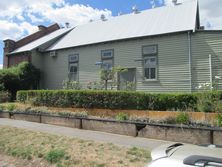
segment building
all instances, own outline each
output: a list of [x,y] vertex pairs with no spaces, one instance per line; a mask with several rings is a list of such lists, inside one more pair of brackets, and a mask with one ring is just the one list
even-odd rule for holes
[[[41,89],[58,89],[62,87],[62,82],[66,79],[75,80],[85,87],[89,81],[99,81],[100,77],[99,73],[101,66],[97,66],[95,62],[99,62],[107,67],[120,66],[129,70],[124,73],[120,73],[118,79],[119,85],[118,89],[123,89],[126,81],[134,82],[138,91],[155,92],[192,92],[197,91],[198,84],[207,82],[211,83],[215,81],[215,76],[222,76],[222,31],[206,30],[200,26],[198,4],[197,0],[193,0],[180,4],[175,4],[171,7],[166,6],[143,11],[134,10],[134,13],[119,16],[107,19],[103,16],[100,21],[90,21],[89,23],[71,28],[65,28],[59,29],[57,24],[48,27],[40,26],[40,31],[16,42],[9,40],[5,40],[4,57],[4,67],[9,67],[27,59],[42,71]],[[220,78],[217,85],[219,89],[221,85]]]

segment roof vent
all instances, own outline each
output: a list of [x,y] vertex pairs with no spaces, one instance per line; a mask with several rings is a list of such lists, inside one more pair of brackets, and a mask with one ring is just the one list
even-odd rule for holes
[[172,2],[175,6],[178,5],[182,4],[183,3],[178,3],[177,0],[172,0]]
[[136,5],[132,7],[132,11],[135,15],[136,14],[140,13]]
[[121,16],[122,14],[121,10],[119,13],[118,11],[118,16]]
[[66,28],[70,28],[70,23],[68,22],[65,23]]
[[204,26],[200,26],[199,29],[201,30],[205,30],[205,27]]
[[100,18],[102,21],[106,21],[107,20],[104,14],[101,14]]

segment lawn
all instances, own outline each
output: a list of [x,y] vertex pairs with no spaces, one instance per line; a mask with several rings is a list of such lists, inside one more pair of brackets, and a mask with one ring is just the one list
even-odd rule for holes
[[103,167],[108,166],[112,167],[119,166],[117,167],[126,166],[133,166],[141,167],[150,161],[150,154],[149,150],[144,150],[133,147],[134,148],[128,148],[121,146],[115,145],[111,143],[104,143],[78,139],[54,135],[26,130],[4,126],[0,126],[0,155],[8,158],[14,158],[14,162],[15,162],[17,167],[23,166],[24,162],[21,162],[20,165],[16,161],[25,161],[26,163],[30,162],[34,166],[70,166],[81,167],[85,166],[96,167]]

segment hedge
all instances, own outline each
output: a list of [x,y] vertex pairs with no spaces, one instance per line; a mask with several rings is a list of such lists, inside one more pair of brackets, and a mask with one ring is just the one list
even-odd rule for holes
[[56,107],[70,107],[93,108],[118,109],[128,109],[149,110],[157,110],[161,111],[170,110],[188,110],[186,109],[195,110],[196,108],[197,98],[196,94],[153,94],[137,92],[111,91],[103,91],[81,90],[33,90],[29,91],[17,91],[17,101],[22,102],[30,102],[35,105],[41,106]]

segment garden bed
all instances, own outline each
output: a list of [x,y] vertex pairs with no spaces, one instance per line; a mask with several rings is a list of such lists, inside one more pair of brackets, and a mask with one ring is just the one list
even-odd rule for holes
[[[171,120],[175,118],[183,112],[181,111],[161,111],[139,110],[131,110],[109,109],[97,109],[93,108],[89,109],[81,108],[67,108],[53,107],[37,106],[33,106],[29,104],[17,103],[4,103],[0,105],[7,110],[11,110],[15,109],[22,112],[29,113],[47,113],[63,115],[85,116],[93,118],[98,118],[115,119],[118,114],[121,113],[127,116],[127,120],[137,121],[149,123],[160,123],[169,124]],[[200,124],[209,126],[216,126],[217,121],[216,118],[218,114],[217,113],[195,112],[184,112],[188,114],[190,122],[197,123],[198,125]]]

